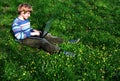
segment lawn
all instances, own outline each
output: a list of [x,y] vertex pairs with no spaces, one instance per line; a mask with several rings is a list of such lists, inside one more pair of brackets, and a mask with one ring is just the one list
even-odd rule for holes
[[[120,23],[120,0],[11,0],[0,0],[0,80],[3,81],[119,81],[120,79]],[[51,55],[41,49],[31,48],[27,46],[21,44],[15,41],[10,31],[11,29],[11,25],[13,21],[17,16],[17,8],[20,3],[27,3],[33,6],[33,11],[30,18],[32,28],[39,29],[43,29],[46,22],[52,18],[54,19],[51,25],[50,32],[54,35],[61,37],[67,41],[59,45],[63,50],[71,51],[75,53],[75,57],[67,56],[62,53],[56,54]],[[77,43],[69,43],[68,40],[75,39],[79,39],[81,40]]]

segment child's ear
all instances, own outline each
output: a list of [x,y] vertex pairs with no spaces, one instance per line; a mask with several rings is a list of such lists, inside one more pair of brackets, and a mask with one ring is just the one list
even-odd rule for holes
[[21,14],[24,14],[24,11],[22,11]]

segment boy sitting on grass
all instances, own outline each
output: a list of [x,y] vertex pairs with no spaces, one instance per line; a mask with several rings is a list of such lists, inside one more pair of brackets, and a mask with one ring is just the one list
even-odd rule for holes
[[14,34],[15,38],[23,44],[33,47],[37,48],[41,48],[46,51],[50,53],[50,54],[54,53],[58,53],[60,52],[60,48],[54,44],[62,43],[63,41],[62,39],[57,37],[53,36],[49,33],[45,36],[43,37],[45,38],[41,38],[40,36],[42,33],[41,31],[31,28],[30,21],[27,19],[29,18],[32,11],[32,7],[30,5],[26,4],[20,4],[18,7],[18,14],[19,14],[18,16],[14,21],[12,25],[12,30]]

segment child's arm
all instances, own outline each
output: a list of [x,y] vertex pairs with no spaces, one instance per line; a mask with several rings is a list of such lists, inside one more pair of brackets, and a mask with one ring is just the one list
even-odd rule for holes
[[26,32],[26,30],[22,30],[22,28],[18,25],[20,24],[15,23],[12,25],[12,29],[14,33],[14,36],[18,39],[24,39],[31,36],[30,32],[31,28],[28,28]]
[[30,31],[26,32],[25,32],[21,30],[16,31],[16,30],[13,29],[14,34],[17,39],[24,39],[31,36]]

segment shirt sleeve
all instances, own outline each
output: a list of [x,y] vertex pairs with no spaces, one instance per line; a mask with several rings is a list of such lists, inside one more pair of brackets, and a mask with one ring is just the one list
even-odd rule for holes
[[30,32],[32,28],[30,28],[26,31],[23,31],[19,24],[17,23],[13,23],[12,27],[13,33],[14,31],[14,36],[18,39],[24,39],[31,36],[30,33]]

